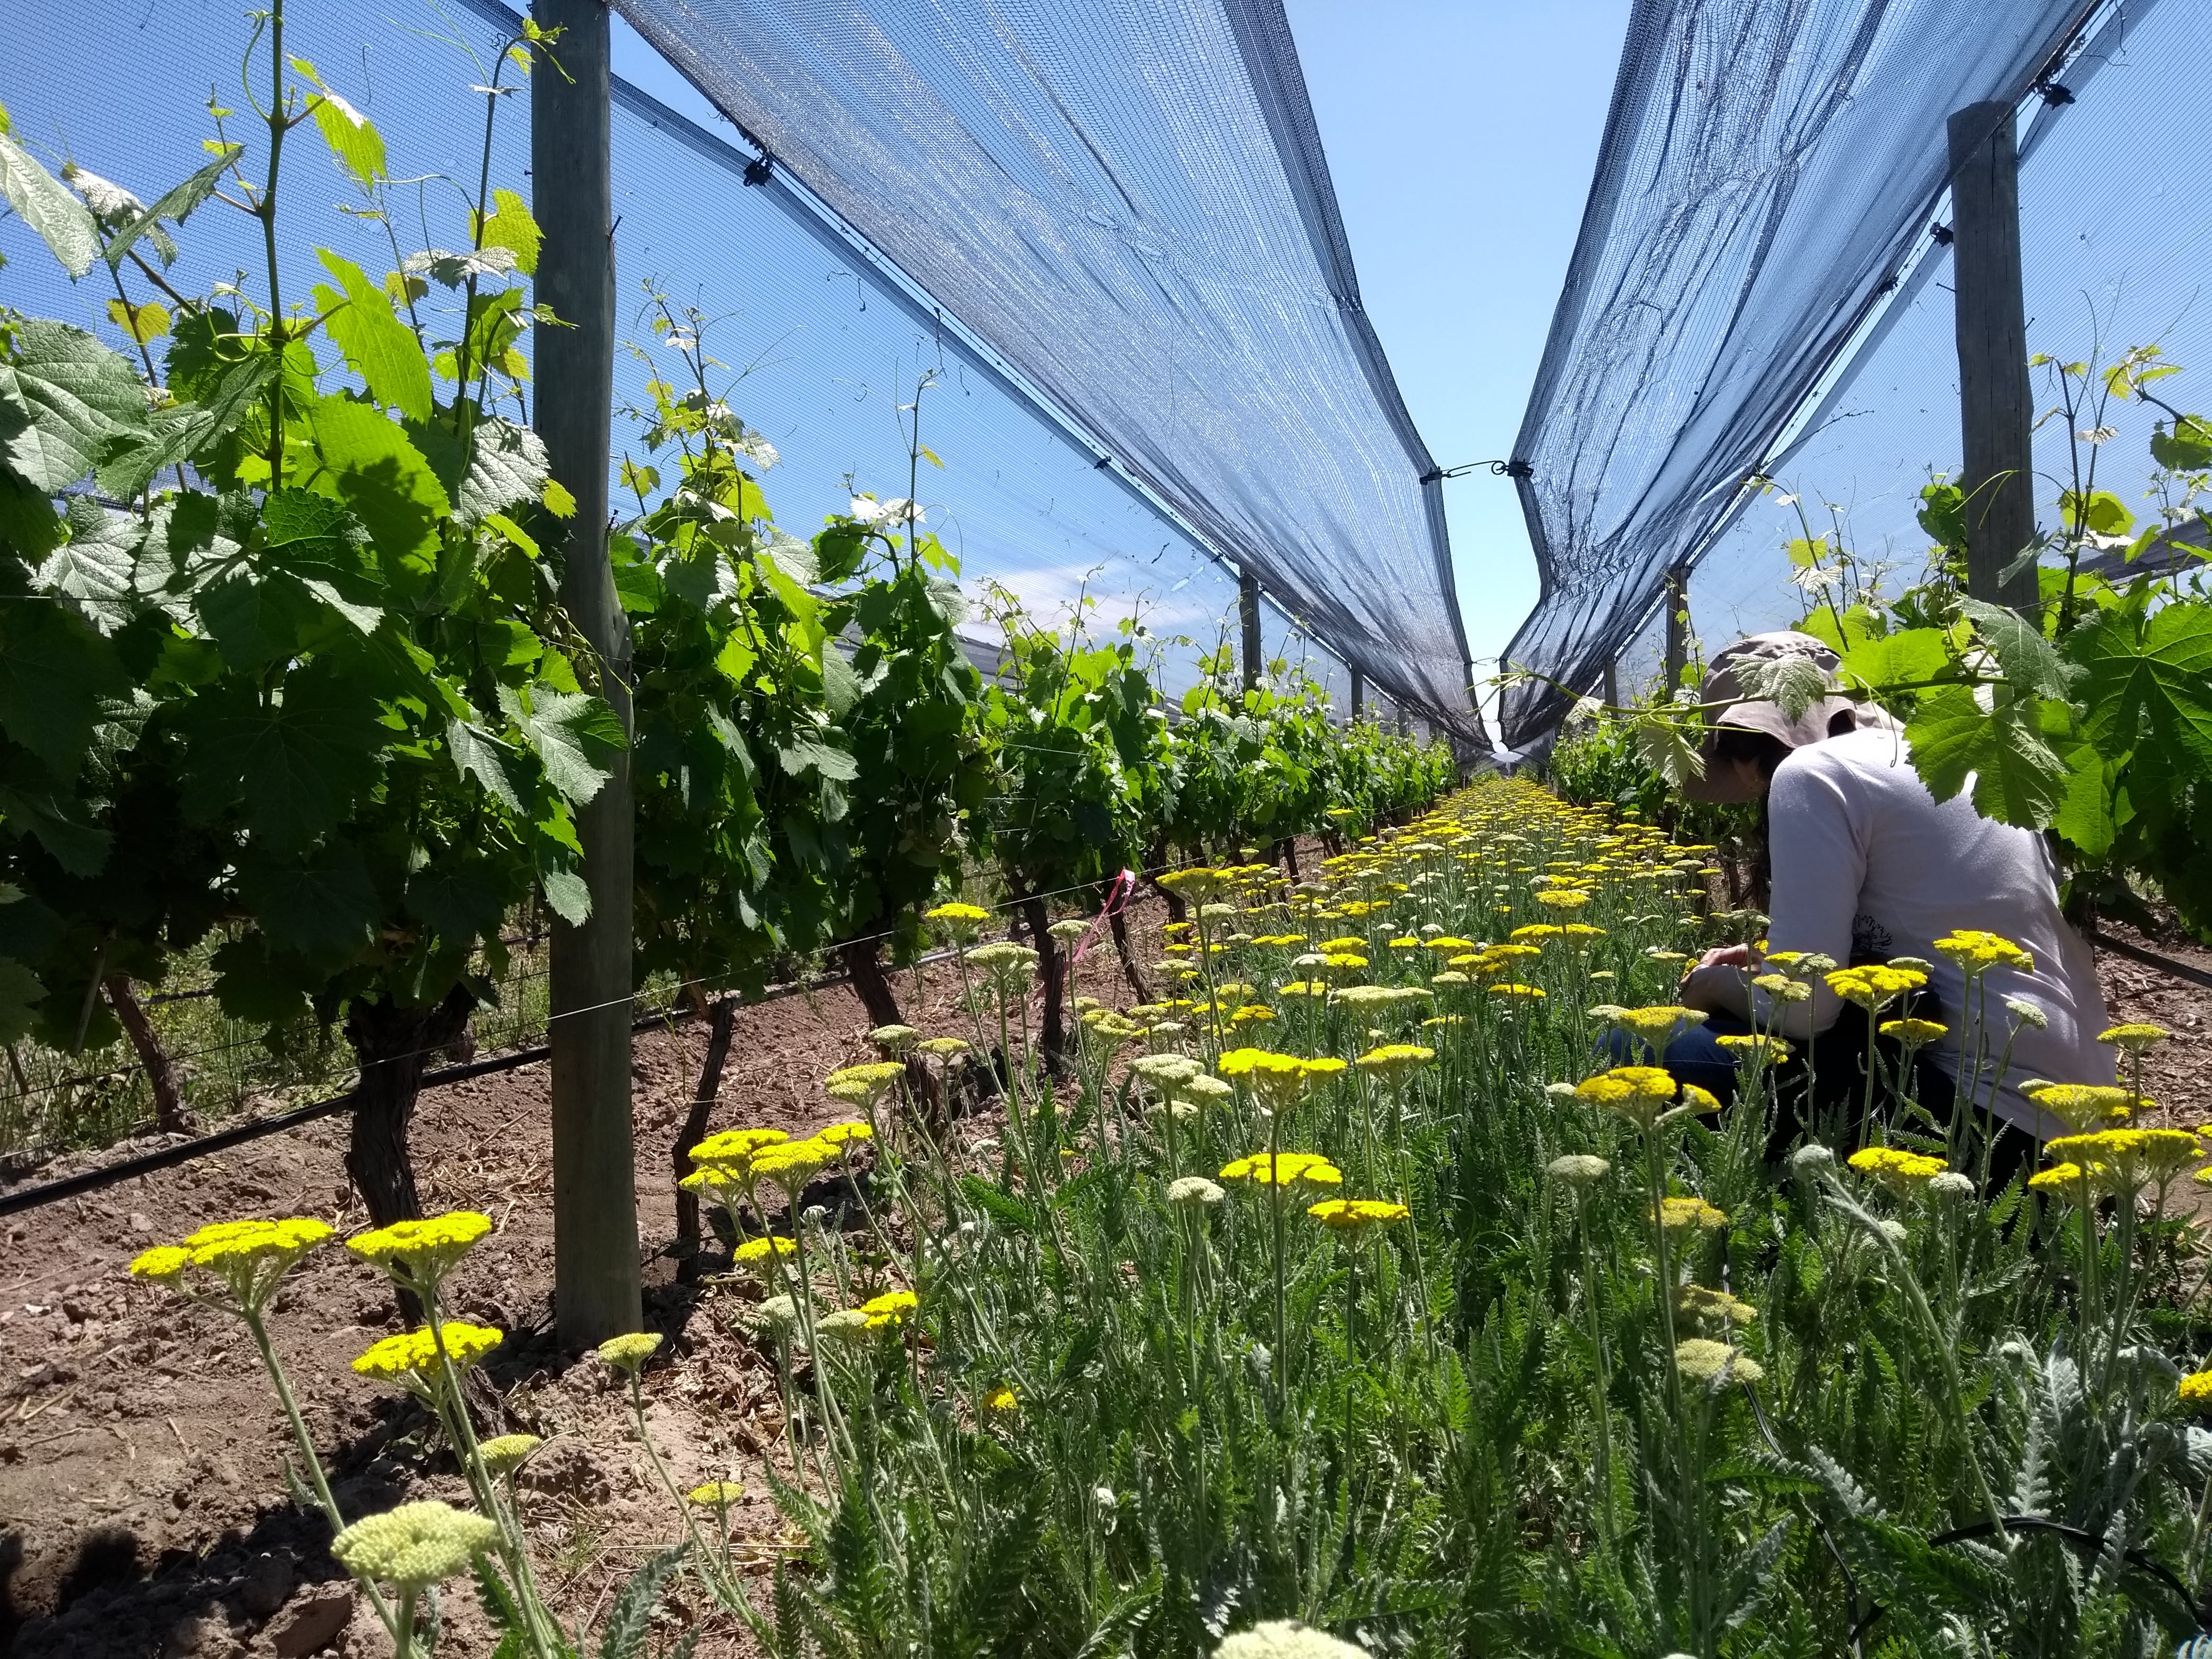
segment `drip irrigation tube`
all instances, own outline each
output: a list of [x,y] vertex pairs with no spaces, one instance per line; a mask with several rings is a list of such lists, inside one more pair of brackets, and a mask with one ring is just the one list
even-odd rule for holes
[[2090,928],[2087,934],[2093,944],[2112,951],[2133,961],[2203,988],[2212,989],[2212,971],[2209,971],[2116,939],[2100,930]]
[[[0,1194],[0,1218],[20,1213],[193,1160],[348,1110],[354,1102],[351,1091],[245,1124],[239,1124],[63,1178]],[[424,1072],[418,1086],[423,1091],[510,1071],[550,1058],[550,1043],[538,1043],[476,1060]],[[806,981],[771,987],[744,1006],[755,1006],[848,981],[850,972],[841,970]],[[682,1024],[697,1017],[695,1008],[680,1006],[646,1015],[632,1022],[634,1034]],[[949,958],[952,951],[927,952],[906,967],[916,968]]]

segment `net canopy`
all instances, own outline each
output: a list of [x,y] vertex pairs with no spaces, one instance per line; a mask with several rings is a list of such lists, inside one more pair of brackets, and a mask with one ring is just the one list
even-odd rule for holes
[[[929,526],[961,559],[977,655],[988,661],[995,635],[983,603],[995,583],[1038,617],[1059,621],[1086,597],[1101,627],[1133,613],[1150,631],[1170,690],[1190,683],[1194,653],[1236,640],[1237,579],[1221,556],[1248,557],[1264,573],[1264,644],[1345,696],[1348,655],[1392,701],[1468,729],[1445,550],[1419,442],[1364,378],[1347,393],[1338,376],[1358,313],[1339,314],[1310,239],[1294,244],[1312,290],[1276,296],[1312,355],[1243,361],[1240,396],[1266,380],[1274,406],[1200,404],[1189,377],[1161,379],[1145,396],[1183,397],[1181,412],[1133,436],[1188,471],[1218,436],[1219,473],[1256,503],[1223,522],[1284,527],[1285,548],[1333,561],[1301,588],[1293,559],[1269,560],[1184,514],[1102,441],[1097,423],[1079,421],[780,165],[618,81],[612,129],[620,328],[613,466],[642,451],[650,378],[682,379],[684,358],[653,332],[649,289],[703,313],[730,405],[781,453],[763,484],[781,526],[803,535],[858,491],[907,495],[910,460],[900,417],[921,379],[922,440],[945,465],[919,480]],[[209,99],[244,110],[240,64],[249,32],[239,0],[27,0],[0,82],[17,137],[56,167],[70,159],[151,201],[205,161]],[[374,9],[290,0],[285,42],[383,131],[393,178],[416,180],[401,245],[465,248],[487,113],[483,84],[520,16],[491,0],[397,0]],[[327,246],[375,273],[395,264],[384,227],[346,211],[361,204],[309,132],[286,149],[283,285],[295,297],[330,279],[312,249]],[[105,268],[73,286],[26,224],[0,214],[0,303],[89,327],[113,347],[136,351],[110,318]],[[258,222],[211,203],[182,228],[173,283],[187,294],[229,279],[265,288]],[[1243,263],[1213,266],[1231,313],[1254,306],[1271,238],[1304,222],[1251,211],[1203,256],[1243,238]],[[491,182],[527,191],[527,93],[501,100],[492,133]],[[1093,314],[1035,324],[1037,338],[1131,334]],[[1184,187],[1223,210],[1240,185],[1224,176]],[[228,125],[256,173],[263,130],[251,119]],[[1193,276],[1194,337],[1212,328],[1212,292]],[[983,228],[948,221],[929,234],[950,244]],[[1289,353],[1291,334],[1243,348]]]
[[[1547,678],[1510,687],[1502,706],[1505,742],[1526,746],[1555,726],[1569,702],[1651,622],[1670,569],[1712,561],[1694,589],[1693,614],[1710,618],[1732,601],[1753,622],[1771,626],[1802,613],[1775,533],[1784,509],[1761,499],[1751,479],[1850,453],[1824,476],[1825,499],[1911,501],[1929,471],[1960,452],[1948,258],[1924,257],[1948,174],[1948,116],[1971,103],[2031,101],[2064,117],[2024,160],[2021,188],[2032,341],[2055,293],[2036,274],[2081,252],[2057,249],[2060,222],[2039,176],[2117,76],[2096,75],[2122,36],[2106,34],[2092,0],[1639,0],[1632,17],[1585,217],[1515,454],[1528,468],[1519,487],[1540,575],[1542,596],[1506,656]],[[1853,372],[1877,359],[1890,365],[1890,406],[1848,422]],[[2080,108],[2037,96],[2063,71]],[[2112,239],[2124,220],[2103,217],[2110,200],[2080,204]],[[2118,198],[2167,174],[2146,165]],[[2136,3],[2118,27],[2150,11]]]
[[1467,736],[1478,733],[1435,465],[1411,423],[1365,313],[1280,0],[1036,0],[978,6],[826,0],[620,0],[619,10],[760,149],[989,346],[1100,446],[1109,464],[1164,502],[1212,549],[1257,573],[1267,591],[1394,697]]

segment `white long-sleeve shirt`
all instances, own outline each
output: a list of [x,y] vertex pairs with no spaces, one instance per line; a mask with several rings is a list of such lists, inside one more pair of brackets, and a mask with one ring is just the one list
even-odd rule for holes
[[[1954,1072],[1962,1039],[1967,1054],[1987,1056],[1976,1098],[1989,1103],[1996,1061],[2011,1037],[2010,1057],[1993,1105],[2002,1117],[2045,1139],[2060,1129],[2015,1091],[2029,1079],[2111,1085],[2115,1079],[2114,1050],[2095,1040],[2108,1024],[2091,950],[2060,913],[2053,859],[2039,834],[1984,819],[1972,805],[1971,787],[1948,802],[1936,802],[1914,770],[1900,734],[1869,728],[1796,750],[1774,773],[1769,799],[1771,890],[1769,949],[1826,953],[1838,963],[1908,956],[1928,959],[1949,1033],[1931,1048],[1947,1072]],[[1965,975],[1933,950],[1934,940],[1957,929],[1981,929],[2011,939],[2033,955],[2034,969],[1990,969],[1964,1009]],[[1832,1025],[1843,1005],[1816,977],[1812,1002],[1778,1006],[1753,990],[1760,1026],[1797,1036]],[[2045,1012],[2047,1026],[2022,1025],[2014,1036],[2005,998],[2027,998]]]

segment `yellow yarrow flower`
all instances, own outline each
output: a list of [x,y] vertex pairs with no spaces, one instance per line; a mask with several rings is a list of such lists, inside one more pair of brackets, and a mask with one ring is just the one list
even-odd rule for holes
[[1825,975],[1825,982],[1836,995],[1870,1011],[1877,1010],[1905,992],[1926,985],[1926,975],[1917,970],[1874,964],[1832,970]]
[[713,1134],[691,1148],[689,1155],[696,1164],[719,1164],[740,1166],[762,1147],[787,1141],[790,1136],[783,1129],[769,1127],[748,1127],[726,1130]]
[[1948,1024],[1939,1022],[1915,1018],[1887,1020],[1881,1023],[1877,1029],[1881,1036],[1893,1037],[1907,1045],[1922,1046],[1948,1033]]
[[1711,1383],[1730,1382],[1750,1383],[1762,1380],[1763,1369],[1742,1352],[1727,1344],[1705,1338],[1692,1338],[1679,1343],[1675,1352],[1676,1367],[1682,1376],[1692,1380]]
[[2179,1380],[2177,1389],[2178,1397],[2183,1402],[2193,1405],[2212,1405],[2212,1370],[2201,1370],[2185,1376]]
[[493,1225],[489,1217],[477,1212],[454,1211],[434,1218],[404,1221],[356,1235],[345,1242],[347,1249],[381,1267],[396,1279],[418,1286],[434,1285],[475,1243],[489,1234]]
[[1668,1196],[1662,1200],[1658,1209],[1658,1218],[1662,1226],[1669,1233],[1694,1230],[1706,1231],[1720,1230],[1729,1224],[1727,1213],[1700,1197]]
[[1333,1232],[1354,1238],[1373,1230],[1395,1224],[1409,1218],[1411,1210],[1405,1205],[1385,1200],[1336,1199],[1324,1200],[1310,1206],[1307,1213]]
[[884,1060],[842,1068],[831,1073],[825,1080],[825,1087],[836,1097],[862,1105],[871,1105],[902,1081],[906,1069],[902,1062]]
[[1314,1185],[1338,1186],[1342,1182],[1342,1173],[1323,1155],[1304,1152],[1287,1152],[1276,1156],[1261,1152],[1231,1161],[1219,1170],[1219,1179],[1284,1188],[1300,1182]]
[[739,1482],[717,1480],[705,1483],[693,1488],[686,1495],[689,1502],[702,1508],[725,1509],[743,1498],[747,1489]]
[[1018,1412],[1020,1404],[1017,1390],[1011,1385],[1001,1383],[987,1394],[983,1401],[985,1409],[1001,1415],[1009,1415]]
[[924,920],[937,923],[944,933],[958,943],[964,943],[975,937],[983,925],[989,921],[990,913],[981,907],[960,902],[953,902],[939,905],[925,913]]
[[858,1310],[866,1316],[868,1329],[878,1330],[902,1326],[918,1308],[918,1297],[913,1291],[902,1290],[884,1293],[864,1302]]
[[795,1240],[782,1236],[770,1236],[747,1240],[738,1245],[733,1252],[733,1261],[739,1264],[750,1265],[794,1255],[799,1248]]
[[498,1524],[483,1516],[455,1510],[441,1502],[426,1501],[404,1504],[393,1509],[365,1516],[344,1528],[331,1541],[330,1553],[349,1571],[360,1578],[392,1583],[412,1595],[465,1571],[472,1559],[492,1548],[499,1537]]
[[129,1267],[131,1275],[155,1283],[173,1284],[190,1264],[190,1252],[178,1245],[161,1245],[149,1249],[133,1260]]
[[1847,1160],[1850,1168],[1874,1176],[1899,1191],[1931,1180],[1948,1168],[1943,1159],[1904,1149],[1887,1146],[1870,1146],[1853,1153]]
[[2076,1133],[2127,1114],[2136,1099],[2130,1091],[2112,1085],[2069,1084],[2045,1084],[2025,1087],[2022,1091],[2039,1108],[2060,1119],[2070,1131]]
[[1380,1046],[1359,1055],[1354,1063],[1362,1070],[1387,1082],[1395,1082],[1411,1074],[1434,1060],[1436,1052],[1432,1048],[1410,1043],[1392,1043]]
[[1565,909],[1578,908],[1589,902],[1593,895],[1584,890],[1553,888],[1535,892],[1533,896],[1535,902],[1548,908]]
[[2171,1033],[2165,1028],[2149,1023],[2127,1023],[2112,1026],[2100,1033],[2097,1040],[2119,1048],[2131,1054],[2140,1054],[2170,1037]]
[[597,1353],[603,1361],[634,1379],[643,1364],[662,1346],[663,1337],[658,1333],[630,1333],[615,1336],[599,1345]]
[[845,1147],[873,1139],[874,1131],[867,1122],[855,1121],[843,1121],[829,1125],[817,1131],[813,1138],[831,1147]]
[[434,1338],[428,1326],[380,1340],[350,1363],[352,1370],[363,1376],[392,1382],[428,1382],[439,1374],[441,1365],[438,1347],[442,1340],[447,1358],[456,1371],[468,1368],[499,1347],[506,1337],[500,1329],[456,1321],[441,1322]]
[[840,1158],[840,1148],[822,1139],[811,1138],[805,1140],[788,1141],[763,1148],[752,1156],[750,1172],[759,1177],[774,1181],[794,1194],[816,1176]]
[[497,1474],[511,1474],[544,1443],[539,1436],[525,1433],[515,1433],[496,1437],[480,1443],[477,1452],[484,1465]]
[[1960,929],[1933,942],[1932,949],[1950,961],[1971,980],[1998,965],[2029,971],[2033,969],[2033,955],[2014,943],[1998,935],[1981,930]]

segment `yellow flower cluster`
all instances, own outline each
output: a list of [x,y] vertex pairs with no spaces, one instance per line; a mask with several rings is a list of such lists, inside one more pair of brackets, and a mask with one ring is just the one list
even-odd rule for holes
[[1854,1152],[1846,1161],[1850,1168],[1876,1177],[1894,1187],[1904,1188],[1932,1180],[1948,1167],[1943,1159],[1900,1148],[1887,1146],[1870,1146]]
[[1870,1011],[1878,1009],[1903,994],[1927,984],[1926,974],[1916,969],[1876,964],[1835,969],[1826,974],[1825,981],[1830,990],[1841,998]]
[[1394,1225],[1408,1218],[1411,1212],[1406,1205],[1388,1200],[1334,1199],[1310,1205],[1307,1213],[1334,1233],[1357,1237],[1377,1229]]
[[404,1220],[353,1237],[345,1242],[347,1249],[385,1269],[396,1279],[419,1286],[434,1286],[474,1244],[489,1233],[493,1225],[489,1217],[471,1211],[456,1211],[420,1220]]
[[1287,1152],[1278,1155],[1259,1152],[1231,1161],[1219,1170],[1219,1179],[1282,1188],[1302,1182],[1312,1185],[1337,1186],[1342,1184],[1342,1172],[1324,1155],[1305,1152]]
[[441,1342],[453,1370],[465,1370],[498,1348],[506,1338],[503,1331],[463,1322],[441,1322],[434,1331],[428,1327],[381,1339],[350,1363],[353,1371],[363,1376],[385,1382],[429,1381],[443,1370],[439,1352]]
[[1971,981],[1995,967],[2002,966],[2031,972],[2034,967],[2033,955],[2016,944],[1996,934],[1980,930],[1959,929],[1933,942],[1932,948],[1959,968]]

